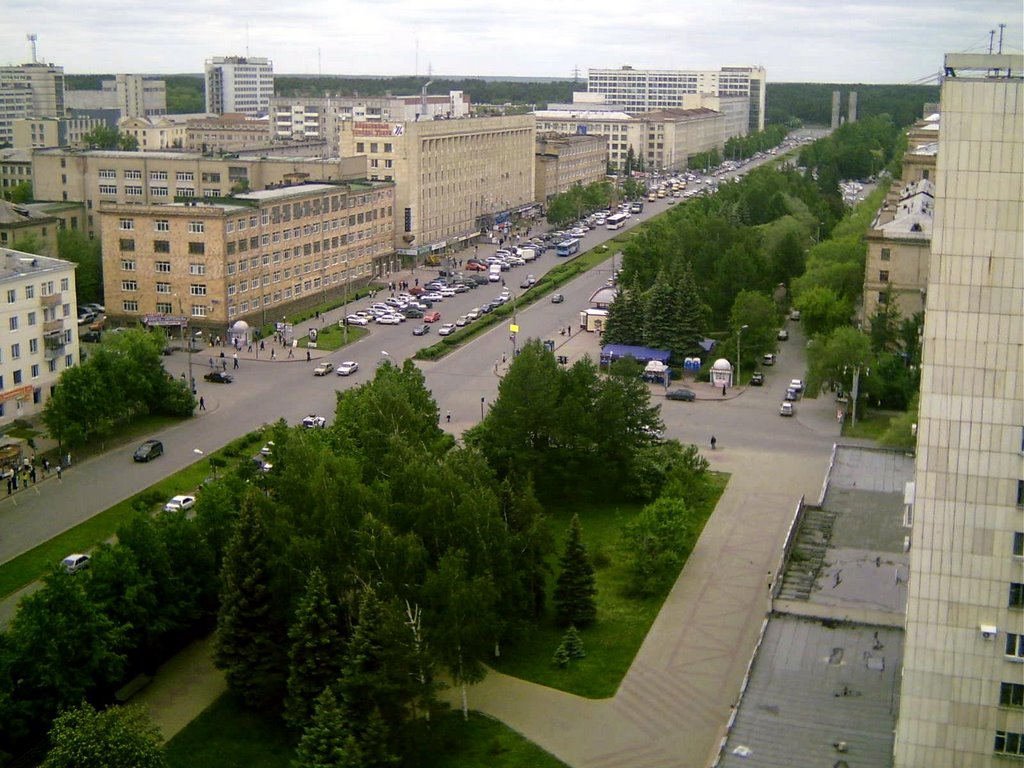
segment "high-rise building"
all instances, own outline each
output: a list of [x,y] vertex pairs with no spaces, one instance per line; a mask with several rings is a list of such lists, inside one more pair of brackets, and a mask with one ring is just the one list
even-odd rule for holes
[[274,92],[274,79],[272,62],[268,58],[229,56],[209,58],[205,63],[206,112],[216,114],[237,113],[255,117],[267,115]]
[[65,84],[63,67],[37,62],[13,66],[0,66],[0,144],[13,144],[13,121],[20,118],[37,117],[65,117]]
[[117,110],[119,119],[142,117],[152,117],[166,114],[166,83],[162,80],[145,78],[141,75],[133,74],[116,74],[115,79],[101,81],[101,90],[69,90],[66,95],[66,102],[68,109],[82,112],[94,112],[98,110]]
[[765,95],[766,73],[764,67],[723,67],[719,70],[645,70],[624,66],[618,69],[588,69],[587,92],[604,95],[607,102],[633,113],[675,108],[691,108],[692,104],[684,101],[685,95],[704,94],[726,97],[742,96],[749,99],[748,132],[764,131],[765,119]]
[[894,753],[895,768],[977,768],[1019,763],[1024,752],[1024,381],[1024,55],[948,54],[941,94],[934,223],[927,289],[903,675]]

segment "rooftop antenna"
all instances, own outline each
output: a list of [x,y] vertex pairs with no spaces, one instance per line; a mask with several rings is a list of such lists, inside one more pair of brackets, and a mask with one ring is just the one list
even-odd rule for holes
[[988,54],[992,56],[993,50],[993,44],[995,31],[994,29],[990,30],[989,34],[990,40],[989,38]]
[[999,25],[999,35],[998,52],[1001,56],[1003,47],[1003,35],[1006,24],[1001,22]]
[[35,33],[26,33],[26,39],[30,42],[31,48],[32,63],[34,64],[38,63],[37,60],[37,54],[36,43],[39,36]]
[[249,25],[246,21],[245,30],[245,36],[246,34],[245,43],[245,50],[246,58],[250,57],[249,56]]
[[573,67],[571,74],[574,82],[578,82],[580,75],[580,70],[578,65]]

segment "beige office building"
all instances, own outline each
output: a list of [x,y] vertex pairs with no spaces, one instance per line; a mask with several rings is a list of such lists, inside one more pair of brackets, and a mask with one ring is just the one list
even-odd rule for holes
[[119,119],[138,117],[151,117],[165,114],[167,110],[166,103],[166,83],[162,80],[145,78],[141,75],[131,74],[116,74],[115,79],[101,81],[101,90],[67,90],[66,95],[66,105],[69,110],[117,110]]
[[13,147],[28,149],[54,147],[81,147],[85,145],[85,138],[88,133],[98,127],[107,127],[106,119],[93,117],[67,117],[63,118],[47,117],[17,119],[13,123]]
[[601,109],[548,109],[535,111],[538,131],[553,131],[566,134],[600,135],[606,138],[608,160],[614,168],[624,168],[631,149],[635,158],[642,160],[645,168],[660,170],[685,170],[690,156],[716,149],[722,150],[728,137],[728,122],[724,114],[710,109],[668,109],[637,114]]
[[136,138],[138,151],[145,152],[164,151],[174,149],[184,149],[186,142],[187,126],[191,119],[200,119],[206,115],[167,115],[147,117],[131,117],[120,120],[117,127],[121,133]]
[[936,177],[936,201],[925,322],[903,674],[894,752],[895,768],[988,768],[1021,764],[1024,750],[1024,351],[1024,55],[949,54],[945,58]]
[[235,191],[258,190],[275,185],[303,183],[309,181],[340,182],[366,179],[366,160],[362,157],[323,159],[260,157],[209,157],[193,152],[128,152],[108,150],[85,150],[42,149],[32,155],[34,195],[37,200],[85,202],[86,208],[86,230],[93,233],[98,225],[95,215],[102,203],[139,204],[161,204],[173,202],[177,198],[224,197]]
[[17,119],[43,116],[64,117],[66,113],[64,72],[62,67],[39,62],[35,62],[12,66],[0,66],[0,145],[13,145],[13,122]]
[[340,153],[366,157],[369,179],[394,180],[396,187],[396,246],[403,256],[420,257],[462,245],[488,227],[534,205],[534,182],[535,120],[530,114],[521,116],[397,123],[377,122],[344,122],[340,124]]
[[142,321],[152,325],[175,325],[183,317],[192,327],[222,333],[238,319],[256,325],[277,320],[298,307],[322,303],[393,268],[394,187],[391,183],[359,183],[341,184],[314,183],[246,193],[221,201],[148,205],[103,204],[100,215],[103,252],[104,297],[109,318],[122,322]]
[[0,199],[0,248],[27,248],[30,241],[34,244],[33,253],[53,257],[57,257],[57,234],[60,227],[60,219],[28,205],[16,205]]
[[556,195],[565,193],[577,185],[584,186],[605,180],[607,176],[607,157],[606,140],[600,136],[547,133],[538,135],[536,144],[535,199],[541,202],[546,202]]
[[265,148],[268,153],[272,151],[271,142],[273,136],[269,120],[265,118],[251,119],[244,115],[228,114],[221,116],[190,120],[185,128],[185,150],[207,153],[223,153],[234,152],[256,148]]
[[23,183],[32,183],[32,151],[28,149],[0,149],[0,195],[5,195],[12,189]]
[[5,332],[0,348],[0,427],[10,425],[13,421],[38,415],[51,395],[61,373],[78,362],[77,315],[74,264],[62,260],[0,248],[0,324]]

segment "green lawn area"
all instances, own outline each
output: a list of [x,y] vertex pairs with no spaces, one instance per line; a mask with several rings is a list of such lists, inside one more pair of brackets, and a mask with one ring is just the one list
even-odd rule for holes
[[[594,625],[580,631],[587,656],[562,669],[552,666],[551,658],[565,632],[548,617],[517,642],[503,646],[501,658],[491,662],[494,668],[509,675],[589,698],[605,698],[613,695],[632,662],[672,585],[666,584],[663,592],[651,598],[641,599],[626,595],[628,578],[625,557],[619,546],[621,528],[640,511],[640,506],[622,504],[567,508],[552,514],[551,524],[557,541],[548,591],[549,609],[558,569],[557,563],[572,514],[578,512],[581,520],[584,543],[593,563],[606,565],[597,568],[597,600],[598,620]],[[713,474],[714,492],[712,500],[701,510],[700,529],[706,522],[725,487],[729,476]]]
[[[166,751],[168,768],[289,768],[293,750],[288,733],[278,720],[243,710],[232,696],[224,695],[169,742]],[[562,768],[564,764],[500,723],[473,712],[468,722],[464,722],[459,712],[452,712],[437,720],[437,743],[443,748],[423,757],[423,765],[429,768],[518,768],[525,765],[534,768]]]
[[899,412],[877,411],[869,411],[858,415],[856,426],[853,425],[849,413],[843,425],[842,432],[843,437],[863,438],[878,441],[889,426],[892,418],[900,414]]
[[[339,349],[346,345],[346,335],[344,329],[333,323],[322,326],[318,331],[316,345],[318,350],[333,351]],[[349,344],[359,340],[368,334],[368,330],[358,326],[349,326],[347,334],[347,339]],[[305,347],[309,337],[303,337],[300,341],[300,346]]]

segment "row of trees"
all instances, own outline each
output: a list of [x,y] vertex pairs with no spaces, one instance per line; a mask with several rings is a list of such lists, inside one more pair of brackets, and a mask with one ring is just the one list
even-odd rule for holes
[[64,446],[77,446],[94,439],[102,439],[112,434],[116,428],[142,415],[157,414],[179,417],[191,416],[195,405],[195,399],[186,382],[173,380],[163,367],[161,353],[166,341],[162,333],[133,330],[111,336],[84,363],[64,369],[53,394],[44,407],[42,418],[50,436]]
[[609,182],[595,182],[585,186],[578,184],[566,192],[555,196],[548,202],[546,216],[549,223],[556,226],[562,225],[579,219],[583,216],[597,210],[606,208],[611,204],[613,197],[613,190]]
[[847,93],[855,90],[858,95],[858,120],[888,114],[896,125],[908,125],[922,117],[924,104],[939,102],[939,87],[934,85],[893,85],[802,83],[790,83],[768,82],[766,86],[766,118],[768,123],[795,126],[801,124],[828,126],[831,120],[832,92],[838,90],[844,95],[842,106],[845,111]]

